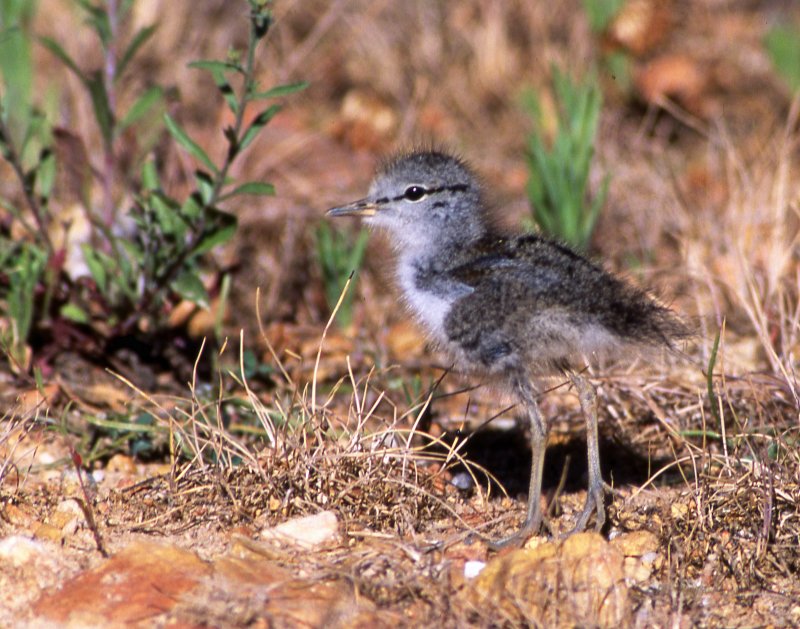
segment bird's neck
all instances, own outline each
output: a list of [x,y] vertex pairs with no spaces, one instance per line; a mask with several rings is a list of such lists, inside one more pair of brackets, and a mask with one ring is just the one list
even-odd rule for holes
[[452,267],[455,251],[447,247],[425,252],[399,251],[396,270],[396,281],[406,304],[431,339],[438,343],[446,343],[447,339],[444,324],[445,319],[451,307],[456,300],[470,292],[470,288],[452,279],[447,270]]
[[463,254],[465,243],[440,243],[427,249],[422,249],[409,248],[398,252],[397,265],[397,273],[400,285],[407,297],[413,294],[426,294],[444,299],[448,301],[463,294],[463,287],[452,279],[448,271],[458,265],[458,261]]
[[426,265],[434,264],[438,260],[447,260],[454,251],[465,250],[486,237],[488,230],[482,221],[476,219],[456,222],[444,225],[430,224],[425,225],[419,224],[411,225],[390,234],[390,241],[398,255],[399,259],[406,261],[416,261],[421,264]]
[[458,299],[471,292],[471,288],[455,280],[449,272],[453,267],[459,265],[465,254],[486,235],[487,229],[481,221],[475,220],[445,226],[429,225],[406,231],[399,237],[391,239],[397,254],[396,280],[406,303],[432,339],[444,343],[447,339],[443,322],[453,303]]

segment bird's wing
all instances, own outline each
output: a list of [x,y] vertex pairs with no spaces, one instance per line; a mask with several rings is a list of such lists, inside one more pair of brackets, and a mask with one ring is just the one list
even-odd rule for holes
[[569,281],[569,269],[552,263],[533,264],[531,260],[512,257],[499,253],[481,256],[450,270],[449,274],[456,280],[477,290],[500,284],[513,285],[532,296],[552,293]]
[[[539,349],[537,360],[544,371],[550,372],[557,365],[563,356],[550,356],[548,348],[554,342],[552,329],[543,330],[542,326],[533,324],[537,317],[553,318],[553,313],[562,309],[567,278],[559,268],[551,264],[536,265],[524,258],[512,255],[505,255],[502,251],[474,257],[468,262],[453,268],[450,273],[453,279],[471,287],[472,291],[459,299],[450,311],[445,321],[445,329],[450,341],[458,346],[472,362],[491,370],[501,370],[505,368],[532,368],[527,358],[530,346]],[[524,326],[524,333],[520,333],[520,326]]]

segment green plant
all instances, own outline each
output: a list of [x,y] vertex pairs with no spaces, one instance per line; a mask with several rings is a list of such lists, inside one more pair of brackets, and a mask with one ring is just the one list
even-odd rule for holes
[[764,37],[764,45],[777,72],[786,83],[794,95],[800,90],[800,30],[794,26],[784,25],[774,25]]
[[604,32],[612,20],[623,6],[625,0],[582,0],[583,7],[589,21],[589,25],[594,33],[597,34]]
[[[102,142],[102,159],[98,169],[102,194],[99,226],[111,230],[119,213],[119,178],[117,159],[117,149],[121,135],[128,128],[146,118],[148,113],[163,101],[163,90],[157,86],[150,87],[138,96],[127,111],[119,111],[117,107],[119,82],[127,73],[135,56],[152,36],[157,28],[153,25],[139,29],[124,46],[121,40],[120,28],[134,2],[118,3],[109,1],[96,4],[88,0],[74,0],[83,12],[86,23],[96,36],[103,53],[103,69],[83,69],[56,40],[45,37],[39,38],[40,43],[57,57],[78,79],[90,97],[94,117]],[[92,217],[94,223],[98,217]]]
[[[44,37],[38,40],[75,75],[88,94],[102,150],[89,151],[82,138],[68,130],[51,131],[47,119],[31,101],[29,85],[32,79],[29,50],[32,39],[22,7],[36,4],[10,1],[0,4],[0,52],[13,44],[23,52],[0,59],[3,81],[0,96],[0,155],[11,167],[19,183],[21,201],[0,198],[0,207],[16,219],[27,235],[21,245],[0,228],[0,315],[12,321],[1,340],[19,356],[26,339],[43,323],[55,318],[65,323],[102,328],[100,339],[162,329],[167,313],[182,298],[205,308],[210,300],[202,276],[211,250],[230,239],[236,231],[236,217],[220,207],[239,195],[272,195],[275,188],[266,182],[239,182],[230,176],[231,167],[282,107],[273,101],[252,117],[249,108],[304,89],[304,82],[264,89],[256,82],[256,51],[272,24],[271,3],[265,0],[245,0],[249,9],[249,37],[244,51],[231,50],[224,60],[199,60],[189,66],[209,73],[234,119],[223,131],[227,151],[221,164],[217,164],[164,107],[164,90],[156,85],[129,99],[119,99],[120,78],[132,68],[135,57],[156,31],[154,25],[140,29],[123,43],[120,25],[128,18],[133,2],[75,0],[98,41],[104,56],[103,71],[83,68],[58,42]],[[55,154],[69,161],[80,203],[89,234],[82,242],[53,241],[53,228],[62,222],[52,198]],[[163,164],[152,155],[152,148],[164,131],[198,163],[193,188],[179,198],[162,184]],[[135,126],[138,138],[151,137],[151,143],[141,142],[133,162],[141,173],[137,180],[123,172],[118,156],[127,136],[122,133]],[[64,261],[78,244],[91,281],[77,281]],[[127,110],[118,110],[117,101],[133,102]],[[100,188],[100,201],[92,200],[91,188]],[[100,154],[100,164],[92,164],[89,155]],[[127,213],[128,227],[120,219]],[[22,132],[18,120],[26,121]]]
[[604,52],[601,58],[602,66],[607,76],[611,78],[617,92],[627,96],[631,93],[633,86],[633,62],[630,54],[623,50]]
[[337,320],[343,326],[348,326],[352,320],[352,305],[355,292],[351,289],[345,296],[341,294],[349,277],[353,274],[358,272],[362,264],[367,245],[368,233],[363,227],[354,238],[344,233],[333,230],[327,223],[323,222],[318,228],[316,234],[316,249],[321,271],[327,303],[332,310],[342,296],[342,302],[337,313]]
[[[615,91],[626,96],[630,93],[633,82],[631,53],[623,47],[602,45],[599,51],[599,64],[604,76],[608,76],[613,80],[605,85],[609,86],[613,85]],[[591,30],[598,40],[607,39],[608,32],[614,19],[625,4],[625,0],[583,0],[582,4]]]
[[27,238],[17,238],[0,231],[0,290],[5,318],[0,321],[0,345],[15,372],[27,372],[31,363],[31,354],[26,341],[37,320],[36,305],[43,295],[48,302],[52,295],[54,274],[47,269],[47,264],[55,252],[47,230],[48,222],[45,207],[54,180],[54,159],[45,146],[49,140],[49,129],[42,113],[32,106],[33,68],[31,50],[30,22],[35,13],[37,3],[21,0],[6,0],[0,4],[0,78],[0,158],[11,165],[13,174],[20,183],[21,193],[30,211],[25,212],[9,199],[0,198],[0,209],[13,219]]
[[555,100],[555,132],[551,143],[547,141],[546,122],[541,97],[532,91],[525,94],[525,105],[534,123],[534,128],[528,139],[527,159],[529,174],[527,190],[532,209],[532,220],[545,232],[581,249],[588,246],[599,212],[605,202],[610,176],[605,177],[599,190],[593,199],[589,199],[588,182],[602,101],[601,91],[594,78],[588,78],[581,82],[574,82],[567,74],[553,68],[553,84]]
[[30,107],[33,77],[29,29],[30,22],[36,11],[36,3],[23,0],[4,0],[0,5],[0,72],[3,76],[5,87],[2,94],[4,108],[7,112],[7,121],[12,129],[16,130],[14,139],[19,145],[28,131],[32,112]]
[[22,370],[28,365],[29,359],[26,341],[34,321],[35,291],[44,273],[47,260],[43,252],[35,248],[22,245],[11,257],[10,263],[9,290],[7,297],[7,307],[10,325],[0,342],[16,369]]

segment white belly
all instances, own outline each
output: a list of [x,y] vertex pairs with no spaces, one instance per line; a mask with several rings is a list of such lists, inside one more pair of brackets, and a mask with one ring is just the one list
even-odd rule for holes
[[462,291],[457,289],[448,294],[441,295],[427,290],[421,290],[416,286],[415,277],[415,268],[411,265],[401,261],[398,267],[398,273],[399,287],[402,292],[404,300],[414,316],[421,324],[427,333],[436,341],[443,343],[447,341],[447,336],[444,329],[444,321],[454,302],[460,297],[472,291],[469,287],[464,286]]

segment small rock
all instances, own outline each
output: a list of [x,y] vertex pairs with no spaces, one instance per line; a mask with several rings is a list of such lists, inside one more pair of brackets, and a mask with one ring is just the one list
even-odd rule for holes
[[67,493],[74,494],[79,492],[83,494],[83,488],[90,492],[96,491],[97,487],[97,482],[92,472],[84,470],[80,470],[80,480],[74,468],[68,468],[62,475],[62,479],[66,486]]
[[61,543],[64,537],[61,527],[45,523],[41,523],[35,527],[33,534],[35,539],[40,540],[53,541],[51,542]]
[[59,529],[63,536],[75,535],[79,527],[85,520],[85,516],[80,506],[76,500],[68,499],[60,502],[48,523],[52,526]]
[[474,486],[474,482],[473,478],[469,473],[465,472],[459,472],[454,474],[451,481],[451,484],[458,489],[464,491],[471,490]]
[[325,511],[312,515],[293,519],[262,531],[261,540],[273,540],[307,549],[311,549],[336,539],[338,535],[338,518],[335,512]]
[[467,561],[464,565],[464,578],[471,579],[476,577],[482,572],[486,565],[486,563],[482,561],[470,560],[472,561]]
[[628,590],[624,580],[624,556],[597,533],[580,533],[569,536],[563,543],[561,551],[562,567],[561,571],[567,589],[573,591],[572,598],[577,617],[586,619],[593,618],[600,626],[611,627],[622,625],[629,610]]
[[504,618],[512,624],[552,626],[588,626],[613,627],[624,626],[629,618],[631,606],[623,570],[623,554],[596,533],[574,534],[562,542],[544,540],[534,547],[515,550],[499,555],[490,561],[465,591],[471,605],[482,614],[485,620]]
[[610,41],[623,47],[635,55],[640,56],[650,52],[661,44],[669,34],[672,26],[673,19],[671,3],[667,0],[631,0],[622,4],[621,8],[608,26],[607,35]]
[[34,520],[33,514],[13,504],[8,504],[3,509],[2,514],[2,518],[12,525],[19,527],[27,527],[31,525]]
[[650,577],[654,569],[660,566],[662,558],[659,552],[659,539],[652,533],[644,529],[623,534],[611,541],[611,545],[621,552],[625,556],[624,563],[624,571],[626,580],[631,584],[642,583]]
[[119,453],[110,458],[106,466],[106,472],[119,472],[129,474],[135,474],[137,470],[136,464],[132,457]]
[[46,546],[39,541],[20,535],[13,535],[0,540],[0,561],[7,562],[16,567],[23,567],[34,562],[38,562],[49,553]]
[[682,520],[688,515],[689,508],[686,504],[677,502],[670,505],[670,510],[672,518],[676,520]]
[[649,553],[656,552],[659,550],[659,541],[656,535],[646,530],[641,530],[621,534],[609,543],[617,549],[626,557],[641,557]]

